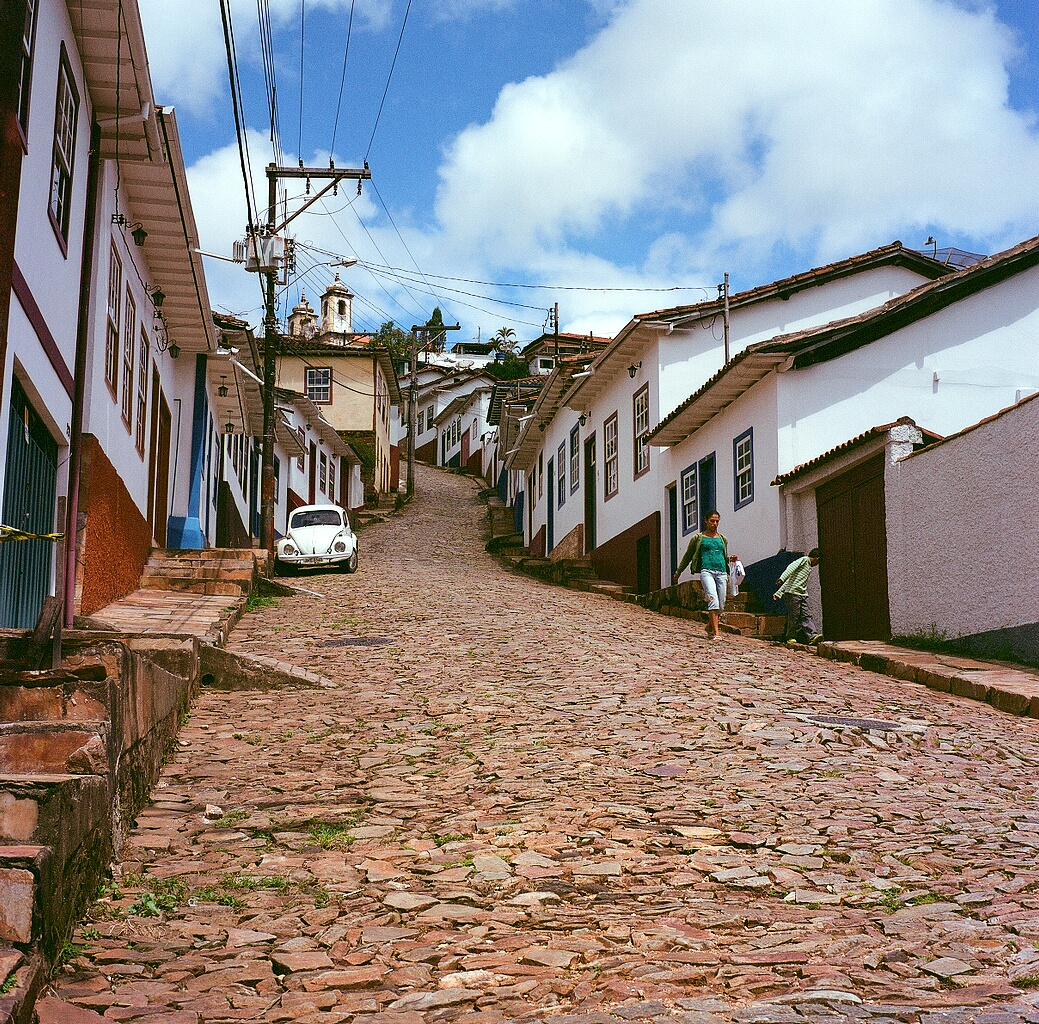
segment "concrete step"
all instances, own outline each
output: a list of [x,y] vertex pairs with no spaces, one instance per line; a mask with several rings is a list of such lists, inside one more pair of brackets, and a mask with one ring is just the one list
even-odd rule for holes
[[64,774],[108,776],[108,742],[109,724],[104,721],[22,721],[18,722],[0,722],[0,774],[30,775],[45,774]]

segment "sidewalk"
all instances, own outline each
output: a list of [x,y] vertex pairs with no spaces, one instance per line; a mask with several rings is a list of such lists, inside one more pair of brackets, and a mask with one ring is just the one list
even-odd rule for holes
[[818,644],[818,653],[821,657],[836,661],[853,663],[862,668],[896,678],[921,684],[931,689],[987,703],[999,710],[1011,714],[1039,719],[1039,671],[952,655],[920,651],[899,647],[880,641],[823,641]]

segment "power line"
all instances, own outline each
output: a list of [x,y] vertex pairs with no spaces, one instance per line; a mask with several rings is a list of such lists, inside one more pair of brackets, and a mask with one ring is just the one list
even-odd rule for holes
[[444,304],[439,301],[439,296],[436,296],[435,291],[428,281],[425,281],[425,276],[407,245],[392,216],[374,180],[372,180],[371,184],[385,213],[404,249],[407,253],[419,274],[430,289],[430,293],[434,295],[438,300],[438,304]]
[[305,69],[304,60],[305,24],[305,0],[300,0],[300,51],[299,74],[299,122],[298,133],[297,156],[302,157],[302,129],[304,94],[304,73]]
[[368,159],[380,120],[399,53],[413,0],[408,0],[396,48],[380,104],[364,159],[366,164]]
[[354,13],[355,0],[351,0],[351,5],[345,44],[342,72],[331,143],[329,149],[330,155],[334,154],[338,124],[345,82],[352,30],[352,25]]

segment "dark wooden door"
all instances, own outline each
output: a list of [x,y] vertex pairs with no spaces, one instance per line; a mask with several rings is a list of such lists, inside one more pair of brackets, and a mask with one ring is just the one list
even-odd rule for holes
[[585,441],[584,450],[584,530],[585,554],[589,553],[597,547],[596,514],[596,439],[594,433]]
[[882,453],[819,487],[816,492],[819,544],[823,557],[820,567],[820,580],[823,610],[823,633],[829,639],[885,639],[890,636],[887,576],[884,483],[884,457]]
[[549,483],[547,497],[547,541],[546,554],[550,553],[554,547],[554,522],[555,492],[556,488],[554,472],[554,459],[549,459],[548,464],[548,481]]
[[155,476],[155,509],[153,530],[159,548],[165,548],[167,540],[167,526],[169,515],[169,498],[170,464],[172,436],[172,422],[171,411],[160,389],[159,398],[157,452],[157,460]]
[[312,505],[316,503],[317,485],[317,467],[318,463],[316,442],[311,441],[309,451],[309,468],[308,491],[308,503]]
[[666,502],[668,517],[669,563],[670,567],[667,580],[665,585],[669,584],[677,569],[679,557],[678,552],[678,519],[677,484],[671,484],[666,489]]

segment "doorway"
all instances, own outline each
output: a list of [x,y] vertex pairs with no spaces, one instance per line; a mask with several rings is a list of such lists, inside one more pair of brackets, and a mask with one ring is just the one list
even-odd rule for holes
[[[4,490],[3,523],[26,533],[46,535],[54,532],[58,446],[31,404],[17,378],[12,377],[12,389]],[[22,629],[31,628],[35,625],[50,587],[54,543],[47,540],[21,540],[0,544],[0,627]]]
[[820,580],[824,632],[828,639],[887,639],[890,635],[886,549],[884,480],[884,457],[882,453],[818,487],[816,493],[819,545],[825,557],[820,566]]
[[597,485],[596,476],[596,439],[594,433],[585,440],[584,449],[584,545],[585,555],[591,552],[597,547],[596,516],[596,489]]
[[715,453],[711,453],[698,461],[698,475],[699,521],[696,528],[702,529],[704,519],[709,511],[717,509],[716,464]]
[[677,484],[671,484],[666,487],[666,505],[668,516],[669,562],[668,583],[672,579],[677,569],[678,561],[678,521]]
[[553,491],[555,486],[554,463],[554,459],[549,459],[547,468],[549,485],[547,496],[547,538],[546,555],[551,552],[554,546],[554,513],[555,503],[553,499]]

